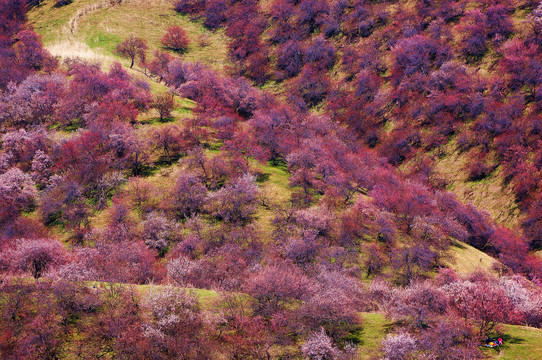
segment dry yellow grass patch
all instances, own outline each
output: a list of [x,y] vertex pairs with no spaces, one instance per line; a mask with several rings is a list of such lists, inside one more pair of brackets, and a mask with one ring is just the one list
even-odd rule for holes
[[80,41],[72,39],[66,39],[66,40],[46,45],[46,49],[53,55],[63,59],[72,58],[80,58],[93,63],[98,63],[102,64],[102,67],[106,67],[117,61],[114,57],[107,55],[99,49],[93,49],[84,43]]
[[477,249],[465,243],[458,242],[452,246],[449,252],[450,259],[443,262],[449,267],[459,274],[462,275],[469,275],[476,271],[495,272],[494,265],[499,263],[497,260]]
[[464,169],[466,164],[472,160],[467,152],[460,154],[453,148],[454,144],[449,144],[444,148],[446,155],[444,158],[437,160],[434,170],[450,183],[448,189],[456,194],[459,200],[465,203],[471,203],[479,209],[487,211],[494,220],[499,223],[511,228],[517,228],[520,212],[515,202],[515,197],[511,189],[502,185],[502,178],[499,167],[488,177],[479,181],[469,181],[467,172]]

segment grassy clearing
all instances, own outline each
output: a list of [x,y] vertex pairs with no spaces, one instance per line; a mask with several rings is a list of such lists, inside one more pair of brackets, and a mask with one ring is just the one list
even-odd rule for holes
[[542,329],[533,328],[524,326],[504,325],[504,335],[503,337],[504,343],[499,353],[496,349],[484,349],[485,353],[492,358],[506,360],[537,360],[542,359]]
[[292,190],[289,185],[289,173],[285,168],[261,164],[254,161],[253,168],[256,172],[261,174],[265,180],[260,184],[262,193],[267,206],[260,206],[256,214],[257,221],[256,222],[265,241],[270,241],[273,227],[272,222],[275,216],[275,212],[273,209],[288,203],[290,201]]
[[[126,289],[133,289],[133,291],[143,297],[145,297],[155,291],[160,291],[169,286],[165,285],[160,285],[148,284],[144,285],[126,284],[114,284],[97,281],[88,281],[87,284],[89,287],[93,287],[101,289],[105,289],[113,287],[120,286]],[[186,290],[197,298],[204,310],[211,310],[215,307],[216,303],[220,298],[220,294],[216,291],[212,290],[195,288],[181,288]]]
[[[102,62],[106,65],[119,60],[114,50],[117,44],[130,35],[134,35],[146,39],[149,45],[149,57],[155,49],[161,49],[160,39],[170,25],[178,25],[184,28],[191,42],[186,53],[182,55],[183,59],[194,62],[201,62],[219,70],[228,65],[227,44],[228,39],[223,30],[212,32],[208,30],[199,22],[193,21],[187,16],[179,15],[174,11],[172,2],[164,0],[125,0],[120,5],[111,6],[109,2],[97,0],[77,0],[72,4],[59,8],[53,8],[54,1],[50,0],[29,12],[29,19],[37,33],[41,35],[45,45],[53,54],[64,58],[79,56],[86,59]],[[122,59],[123,64],[127,65],[129,61]]]
[[490,272],[494,272],[493,267],[498,261],[481,251],[467,244],[461,242],[457,242],[452,245],[449,253],[450,259],[444,263],[460,275],[468,275],[479,270]]
[[90,47],[104,49],[107,53],[114,54],[114,50],[117,44],[131,34],[148,40],[150,52],[161,47],[160,40],[168,27],[174,25],[178,25],[185,29],[190,42],[187,52],[182,55],[183,59],[194,62],[199,61],[216,69],[221,69],[229,63],[227,55],[227,38],[223,31],[211,32],[206,29],[199,23],[190,21],[190,17],[179,15],[173,11],[171,1],[128,1],[118,6],[96,10],[81,19],[78,31],[79,36],[83,36],[86,42]]
[[[495,348],[490,348],[480,347],[487,357],[491,359],[510,360],[537,360],[542,359],[542,329],[523,326],[509,325],[502,325],[504,344],[499,351]],[[362,316],[364,321],[363,330],[355,359],[358,360],[366,360],[378,357],[380,355],[377,350],[382,340],[386,335],[391,325],[384,315],[379,313],[363,313]]]
[[357,360],[367,360],[375,358],[379,354],[377,349],[378,349],[382,340],[385,336],[389,325],[389,322],[382,313],[362,313],[363,323],[363,330],[359,339],[360,341],[355,358]]

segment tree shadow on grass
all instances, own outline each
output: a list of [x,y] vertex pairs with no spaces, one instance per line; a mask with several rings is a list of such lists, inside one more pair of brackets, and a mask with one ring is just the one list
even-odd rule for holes
[[505,346],[507,344],[522,344],[526,342],[526,341],[524,338],[518,337],[512,335],[506,334],[504,334],[500,336],[503,340],[503,346]]

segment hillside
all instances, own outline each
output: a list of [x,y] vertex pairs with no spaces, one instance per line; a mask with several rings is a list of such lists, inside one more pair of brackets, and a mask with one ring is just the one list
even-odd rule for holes
[[[163,359],[477,359],[533,359],[541,357],[542,303],[540,241],[539,77],[542,6],[533,1],[326,1],[125,0],[121,1],[67,0],[28,1],[0,0],[0,202],[0,329],[0,357],[4,359],[72,359],[76,358]],[[482,346],[487,336],[504,338],[503,347],[491,349]]]
[[199,24],[193,23],[185,16],[179,16],[171,9],[172,5],[169,1],[138,1],[106,2],[93,1],[78,1],[63,7],[55,8],[52,1],[46,2],[29,13],[29,20],[34,26],[37,33],[41,35],[45,46],[53,55],[64,57],[72,57],[76,56],[95,61],[100,61],[104,66],[108,66],[114,61],[123,61],[114,52],[116,45],[129,35],[133,35],[145,38],[149,44],[149,54],[161,47],[160,39],[170,25],[179,25],[185,29],[190,40],[190,46],[185,56],[186,60],[194,62],[199,61],[218,69],[228,64],[226,43],[227,39],[223,32],[211,32]]

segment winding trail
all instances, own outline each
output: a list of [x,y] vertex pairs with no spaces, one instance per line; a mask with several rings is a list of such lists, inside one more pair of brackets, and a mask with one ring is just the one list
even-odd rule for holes
[[104,1],[104,2],[92,4],[80,9],[71,17],[66,26],[68,32],[73,36],[77,30],[79,25],[79,20],[90,13],[95,11],[101,9],[112,7],[121,3],[121,1]]

